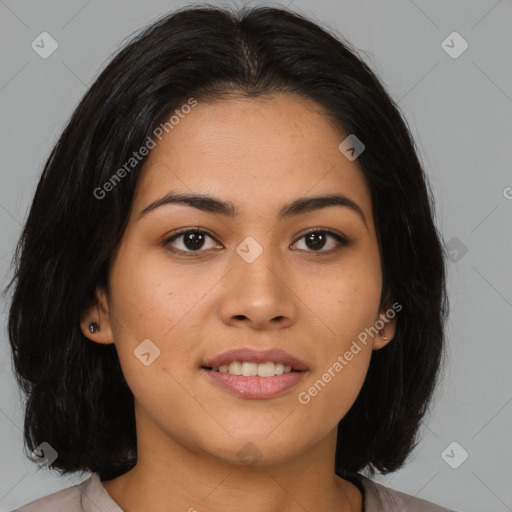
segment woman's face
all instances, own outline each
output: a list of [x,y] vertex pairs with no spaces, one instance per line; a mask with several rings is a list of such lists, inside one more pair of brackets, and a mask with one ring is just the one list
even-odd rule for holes
[[[125,378],[135,397],[138,435],[166,439],[194,451],[238,463],[245,454],[276,462],[304,452],[331,436],[357,397],[366,375],[372,351],[386,344],[379,335],[367,338],[350,360],[344,356],[365,329],[372,327],[389,306],[379,309],[382,281],[379,251],[373,219],[370,193],[357,160],[351,161],[337,148],[344,138],[328,122],[316,104],[291,95],[281,94],[260,99],[234,99],[209,104],[200,102],[168,132],[150,153],[138,182],[127,228],[112,262],[108,295],[98,292],[101,309],[91,309],[91,315],[81,328],[88,337],[100,343],[115,343]],[[273,377],[230,377],[224,372],[215,373],[237,389],[222,387],[203,366],[206,362],[229,350],[249,348],[257,352],[278,348],[304,363],[306,371]],[[148,206],[170,194],[204,195],[234,207],[230,214],[220,207],[204,208],[204,204],[166,203],[142,213]],[[309,208],[288,208],[294,201],[333,195],[345,196],[358,207],[317,203]],[[91,335],[86,324],[93,319],[101,324],[101,332]],[[394,333],[394,320],[384,326],[389,341]],[[259,371],[285,371],[278,365],[260,367]],[[232,358],[252,362],[253,354]],[[253,365],[244,365],[245,373],[259,369]],[[171,238],[185,228],[191,233]],[[336,234],[347,240],[346,245],[336,239]]]

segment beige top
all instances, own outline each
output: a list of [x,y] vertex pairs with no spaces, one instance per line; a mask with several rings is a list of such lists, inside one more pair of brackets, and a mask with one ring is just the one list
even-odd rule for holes
[[[35,500],[11,512],[124,512],[106,491],[97,473],[93,473],[90,477],[79,484]],[[361,482],[358,486],[363,491],[364,501],[364,512],[456,512],[432,503],[391,489],[381,484],[374,482],[363,475],[358,474],[354,476]]]

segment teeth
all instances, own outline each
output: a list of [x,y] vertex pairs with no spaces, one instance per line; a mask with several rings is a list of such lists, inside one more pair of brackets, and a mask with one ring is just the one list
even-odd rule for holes
[[266,377],[271,377],[275,375],[279,375],[291,372],[291,366],[286,366],[281,363],[268,362],[257,364],[258,363],[234,361],[227,365],[222,365],[217,368],[213,368],[214,371],[218,371],[224,373],[229,373],[233,375],[253,376]]
[[253,376],[257,376],[258,374],[258,369],[260,365],[258,365],[255,363],[244,362],[242,363],[241,374],[244,376],[248,376],[246,377]]
[[233,362],[229,364],[228,368],[228,372],[234,375],[241,375],[242,365],[240,362]]

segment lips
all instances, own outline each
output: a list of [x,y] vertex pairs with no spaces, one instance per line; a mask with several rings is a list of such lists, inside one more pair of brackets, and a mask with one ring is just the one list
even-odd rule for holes
[[208,380],[220,389],[232,395],[246,399],[271,399],[277,397],[294,388],[304,379],[308,372],[306,371],[294,371],[271,377],[247,377],[239,375],[232,375],[228,373],[222,373],[202,368],[199,370]]
[[234,361],[245,362],[250,362],[259,364],[268,362],[281,363],[286,366],[291,366],[294,371],[303,371],[308,370],[308,366],[300,359],[280,349],[274,349],[258,350],[250,348],[243,348],[239,349],[232,349],[216,356],[214,358],[205,360],[201,365],[205,369],[213,368],[217,368],[224,365],[228,365]]

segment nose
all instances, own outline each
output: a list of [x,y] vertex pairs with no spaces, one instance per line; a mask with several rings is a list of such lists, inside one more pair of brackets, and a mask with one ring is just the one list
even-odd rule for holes
[[223,294],[220,309],[220,314],[224,323],[231,325],[246,325],[256,330],[278,329],[291,326],[295,321],[297,313],[297,297],[293,291],[293,284],[290,272],[285,272],[284,262],[278,262],[276,257],[268,249],[263,251],[255,261],[248,263],[237,255],[232,269],[224,281]]

